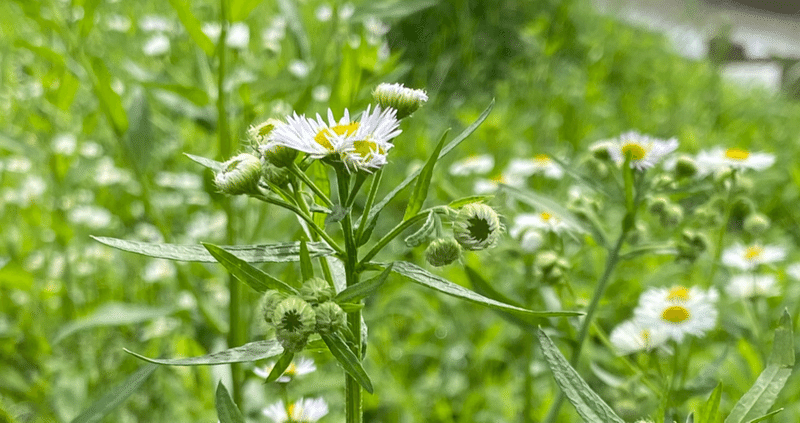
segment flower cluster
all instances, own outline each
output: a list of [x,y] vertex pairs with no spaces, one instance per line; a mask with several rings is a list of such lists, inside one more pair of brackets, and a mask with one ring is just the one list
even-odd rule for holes
[[[510,160],[502,172],[491,178],[479,178],[474,182],[473,191],[477,194],[485,194],[495,192],[501,184],[517,187],[521,187],[525,184],[526,180],[534,175],[540,174],[546,178],[557,180],[562,178],[564,174],[564,169],[549,156],[544,154],[538,154],[529,158],[515,158]],[[449,173],[454,176],[470,176],[474,175],[483,176],[489,174],[495,167],[495,158],[488,154],[470,156],[464,159],[452,163],[449,169]]]
[[288,405],[288,406],[281,400],[263,409],[262,414],[270,419],[275,423],[313,423],[318,421],[323,417],[329,413],[328,405],[323,398],[302,398],[297,401]]

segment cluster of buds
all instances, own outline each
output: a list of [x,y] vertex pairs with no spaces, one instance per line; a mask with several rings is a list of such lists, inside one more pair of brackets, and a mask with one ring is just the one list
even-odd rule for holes
[[706,236],[702,233],[689,230],[684,230],[677,247],[678,251],[677,259],[682,260],[694,261],[707,249],[709,242]]
[[271,289],[265,293],[264,299],[263,316],[266,323],[275,329],[276,337],[286,352],[300,352],[308,342],[308,337],[314,333],[327,334],[334,333],[344,328],[346,323],[345,313],[339,305],[333,301],[334,291],[327,281],[319,278],[311,278],[306,280],[297,295],[287,295]]
[[672,202],[664,197],[656,197],[651,200],[649,208],[650,212],[659,217],[661,225],[667,227],[673,227],[679,224],[683,219],[684,214],[681,206]]
[[[479,203],[470,203],[461,208],[455,215],[453,222],[453,237],[443,236],[439,223],[435,224],[437,237],[428,246],[425,252],[426,261],[433,266],[440,267],[448,265],[458,260],[463,250],[476,251],[494,247],[497,243],[504,229],[497,213],[492,207]],[[421,231],[433,232],[435,225],[425,225]]]
[[542,282],[547,283],[554,283],[559,282],[569,268],[569,263],[565,258],[560,256],[556,253],[548,250],[549,251],[542,251],[537,255],[534,263],[537,274]]

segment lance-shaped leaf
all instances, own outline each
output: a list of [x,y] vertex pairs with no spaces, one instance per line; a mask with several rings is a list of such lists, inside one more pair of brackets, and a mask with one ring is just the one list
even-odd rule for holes
[[764,421],[776,415],[784,410],[784,408],[781,408],[774,411],[757,418],[749,421],[748,423],[756,423]]
[[203,244],[210,254],[234,276],[242,282],[248,285],[259,293],[263,293],[270,289],[274,289],[287,294],[294,295],[298,293],[296,289],[261,270],[238,258],[234,255],[217,246],[210,244]]
[[215,172],[220,172],[223,168],[223,163],[215,160],[210,159],[200,156],[193,155],[188,153],[184,153],[188,158],[197,163]]
[[285,351],[277,361],[267,377],[265,382],[268,383],[276,381],[286,370],[290,366],[292,361],[294,358],[294,353],[287,351]]
[[382,273],[375,277],[351,286],[338,293],[334,299],[338,303],[343,303],[347,302],[358,301],[372,294],[385,282],[393,267],[391,263]]
[[[404,189],[419,176],[423,169],[418,169],[409,175],[377,204],[371,209],[362,238],[368,239],[371,232],[374,228],[376,224],[378,215],[387,204],[391,201]],[[443,148],[438,157],[440,159],[454,149],[478,128],[487,117],[493,108],[494,104],[494,99],[489,105],[474,122]]]
[[541,328],[537,332],[537,333],[545,358],[554,375],[557,383],[567,398],[573,405],[580,416],[588,423],[602,422],[607,423],[625,423],[622,419],[595,393],[573,368]]
[[722,383],[719,383],[713,391],[708,399],[700,408],[696,422],[699,423],[717,423],[719,416],[719,405],[721,400],[722,388]]
[[412,194],[406,208],[403,221],[415,215],[420,211],[427,196],[435,165],[438,160],[449,130],[448,128],[444,133],[437,144],[435,149],[427,162],[423,167],[418,177]]
[[361,363],[356,356],[347,346],[344,341],[339,335],[333,334],[321,334],[323,340],[328,347],[333,356],[337,359],[347,373],[357,381],[365,390],[371,394],[373,393],[373,388],[372,383]]
[[144,322],[157,318],[167,316],[174,313],[180,309],[176,307],[151,307],[134,304],[116,303],[108,303],[99,307],[91,314],[65,324],[57,333],[52,342],[56,344],[65,338],[80,330],[98,327],[121,326]]
[[132,374],[122,382],[111,389],[82,413],[71,421],[71,423],[94,423],[99,422],[107,415],[123,402],[146,381],[157,367],[154,365],[146,365]]
[[218,417],[220,423],[245,423],[245,421],[242,413],[235,404],[231,398],[227,390],[220,380],[217,387],[215,396],[216,398],[215,405]]
[[[477,271],[465,265],[465,272],[472,285],[474,290],[478,293],[494,300],[514,306],[522,308],[522,305],[494,289]],[[537,327],[536,319],[516,315],[505,311],[495,310],[500,316],[511,323],[516,325],[525,330],[531,330]]]
[[146,357],[126,349],[124,351],[140,359],[148,362],[162,365],[181,366],[217,365],[234,363],[251,362],[276,356],[283,353],[283,348],[277,340],[271,338],[271,340],[252,342],[239,347],[234,348],[202,356],[195,357],[168,359],[155,359]]
[[431,211],[428,215],[425,221],[421,227],[417,231],[405,238],[404,242],[408,247],[413,248],[425,242],[428,238],[434,232],[436,225],[436,219],[435,212]]
[[406,277],[419,284],[451,296],[486,306],[491,308],[508,312],[525,317],[542,317],[573,316],[580,315],[583,313],[570,311],[532,311],[488,298],[466,288],[433,274],[422,268],[412,263],[401,261],[393,262],[393,271]]
[[[156,258],[161,258],[179,261],[202,262],[212,263],[217,261],[202,245],[188,245],[152,243],[125,240],[114,238],[92,236],[96,241],[117,249]],[[298,242],[286,243],[255,245],[219,246],[220,248],[249,263],[280,262],[292,262],[299,261],[300,246]],[[307,244],[311,258],[334,255],[335,251],[323,242],[312,242]]]
[[170,5],[175,9],[177,15],[189,35],[192,39],[204,52],[208,57],[212,57],[214,54],[215,47],[213,42],[209,38],[202,30],[200,21],[193,15],[190,8],[191,2],[187,2],[179,0],[169,0]]
[[726,419],[724,423],[743,423],[760,417],[766,414],[772,406],[791,373],[795,358],[793,332],[791,318],[787,310],[784,310],[779,326],[776,330],[772,353],[764,370],[759,376],[754,384],[735,405],[730,414]]

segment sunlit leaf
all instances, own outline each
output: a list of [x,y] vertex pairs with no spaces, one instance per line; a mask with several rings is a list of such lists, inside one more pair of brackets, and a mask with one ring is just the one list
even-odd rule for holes
[[271,338],[271,340],[252,342],[242,346],[198,357],[167,359],[157,359],[149,358],[125,349],[126,352],[140,359],[148,362],[162,365],[181,366],[217,365],[226,364],[248,362],[260,360],[276,356],[283,353],[283,349],[277,340]]
[[300,241],[300,258],[301,274],[304,281],[305,281],[314,277],[313,265],[312,264],[307,245],[307,243],[304,239]]
[[234,276],[242,282],[248,285],[256,291],[262,293],[272,289],[291,295],[298,293],[296,289],[261,270],[256,268],[245,261],[238,258],[233,254],[217,246],[210,244],[203,244],[210,254]]
[[585,422],[625,423],[588,385],[573,368],[542,329],[538,329],[537,333],[545,359],[553,373],[557,383],[568,399]]
[[347,346],[342,338],[334,334],[324,334],[320,336],[328,347],[332,354],[342,366],[347,373],[351,376],[369,393],[373,393],[373,388],[372,383],[361,363],[356,356]]
[[199,164],[215,172],[220,172],[223,168],[223,163],[218,161],[200,156],[193,155],[188,153],[184,153],[187,157]]
[[385,19],[400,19],[423,10],[434,6],[439,3],[439,0],[401,0],[393,2],[373,2],[365,4],[365,7],[361,8],[354,14],[353,19],[365,19],[368,17],[375,17]]
[[151,364],[144,366],[132,374],[122,382],[111,389],[82,413],[71,421],[71,423],[94,423],[99,422],[106,416],[122,403],[144,383],[151,375],[157,366]]
[[220,423],[245,423],[245,420],[241,412],[231,398],[229,393],[221,381],[218,384],[215,396],[215,405],[218,417]]
[[712,393],[707,401],[701,405],[696,422],[699,423],[716,423],[719,417],[719,407],[721,399],[722,389],[722,383],[719,383]]

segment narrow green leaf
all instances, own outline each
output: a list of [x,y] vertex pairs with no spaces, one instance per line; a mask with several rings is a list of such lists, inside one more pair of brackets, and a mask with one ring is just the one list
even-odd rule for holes
[[780,408],[763,416],[759,417],[748,422],[749,423],[755,423],[763,421],[775,415],[776,415],[784,410],[784,408]]
[[304,281],[305,281],[314,277],[313,267],[309,253],[306,240],[302,239],[300,242],[300,258],[301,274]]
[[458,209],[468,204],[475,203],[479,203],[486,202],[494,198],[494,195],[476,195],[474,196],[470,196],[455,200],[448,204],[449,208]]
[[[125,251],[156,258],[161,258],[179,261],[202,262],[212,263],[218,261],[201,245],[186,245],[151,243],[124,240],[113,238],[91,236],[97,241],[108,246]],[[236,257],[248,263],[281,262],[294,262],[299,261],[300,246],[298,242],[273,244],[220,246],[220,248],[232,254]],[[333,255],[335,251],[323,242],[313,242],[307,244],[310,256],[314,258]]]
[[580,416],[587,422],[625,423],[588,385],[572,367],[543,330],[539,327],[537,334],[546,360],[555,377],[557,383],[567,398],[573,405]]
[[413,248],[427,241],[435,229],[436,224],[436,220],[433,210],[428,215],[425,221],[419,230],[418,230],[404,239],[405,244],[409,247]]
[[48,47],[44,46],[34,45],[27,40],[20,38],[14,40],[13,46],[19,48],[24,48],[29,50],[38,56],[48,61],[56,67],[61,68],[66,68],[66,63],[63,56]]
[[230,5],[230,20],[233,22],[242,21],[246,19],[251,13],[263,0],[231,0]]
[[283,353],[283,349],[277,340],[273,339],[265,341],[260,341],[248,343],[242,346],[202,356],[185,358],[169,359],[155,359],[146,357],[126,349],[124,351],[142,360],[155,364],[175,366],[187,366],[216,365],[247,362],[251,362],[276,356]]
[[183,154],[195,162],[215,172],[220,172],[223,168],[223,163],[210,159],[200,156],[193,155],[188,153]]
[[[412,182],[413,182],[422,171],[422,169],[418,169],[409,175],[377,204],[372,208],[368,217],[366,228],[362,237],[368,239],[372,231],[376,224],[377,217],[386,205],[391,201],[404,189]],[[494,99],[478,118],[455,138],[443,148],[438,158],[442,158],[454,149],[478,128],[488,116],[494,106]]]
[[127,158],[140,170],[144,170],[148,168],[153,150],[153,145],[154,139],[152,131],[149,102],[144,90],[140,87],[136,87],[133,93],[132,100],[127,110],[127,114],[129,123],[129,129],[124,138]]
[[337,294],[334,300],[339,303],[358,301],[374,293],[387,279],[393,268],[393,264],[389,264],[383,272],[377,276],[349,287]]
[[151,364],[142,367],[132,374],[122,382],[111,389],[82,413],[71,421],[71,423],[94,423],[99,422],[112,411],[122,403],[146,381],[157,367]]
[[725,419],[725,423],[744,423],[767,413],[774,403],[778,395],[791,374],[794,361],[794,355],[792,322],[787,310],[784,310],[779,326],[776,330],[772,353],[764,370],[759,376],[754,384],[739,400],[733,408],[729,416]]
[[429,159],[423,167],[418,177],[412,194],[408,202],[403,220],[406,220],[412,216],[416,215],[421,210],[425,200],[426,200],[435,165],[438,160],[449,130],[449,129],[444,132]]
[[294,353],[286,351],[284,352],[275,364],[267,377],[265,382],[268,383],[276,381],[285,371],[290,365],[294,357]]
[[719,405],[721,400],[722,388],[722,383],[720,382],[712,392],[709,398],[701,407],[698,413],[697,423],[717,423],[719,416]]
[[333,356],[337,359],[347,373],[355,379],[365,390],[371,394],[373,393],[373,388],[371,380],[363,368],[361,363],[353,352],[347,346],[342,338],[336,334],[324,334],[320,336],[328,347]]
[[80,22],[79,33],[82,38],[86,38],[89,34],[94,26],[95,16],[95,11],[101,0],[85,0],[82,6],[83,8],[83,16]]
[[302,24],[303,20],[298,11],[293,0],[278,0],[278,6],[281,13],[286,19],[290,32],[301,54],[301,59],[308,60],[310,57],[310,43],[306,32]]
[[90,63],[92,68],[91,70],[95,76],[94,85],[95,92],[101,104],[101,108],[117,136],[121,137],[128,131],[128,119],[120,97],[111,87],[111,76],[103,60],[96,57],[92,57]]
[[229,393],[221,381],[218,384],[216,391],[216,400],[215,405],[218,417],[220,423],[246,423],[242,413],[238,408],[231,398]]
[[190,8],[191,2],[187,2],[179,0],[169,0],[170,5],[175,9],[177,15],[187,32],[195,43],[201,48],[208,57],[213,57],[215,48],[214,44],[202,30],[200,21],[193,15]]
[[582,315],[583,313],[571,311],[533,311],[500,302],[483,296],[462,286],[449,281],[431,273],[424,269],[412,263],[401,261],[393,262],[393,271],[402,275],[419,284],[438,291],[448,295],[492,308],[509,312],[524,317],[547,317],[570,316]]
[[394,2],[375,2],[367,3],[354,14],[353,19],[365,19],[368,17],[375,17],[385,19],[401,19],[405,17],[436,5],[440,0],[399,0]]
[[465,271],[472,284],[476,287],[476,291],[482,291],[491,298],[504,303],[522,308],[522,305],[496,290],[475,270],[468,266],[465,266]]
[[210,244],[202,244],[214,258],[228,270],[232,275],[258,292],[263,293],[270,289],[274,289],[287,294],[295,295],[299,292],[296,289],[261,270],[238,258],[220,247]]
[[52,342],[55,345],[67,337],[81,330],[99,327],[108,327],[129,325],[148,321],[175,313],[179,309],[175,307],[149,307],[135,304],[115,303],[107,303],[97,308],[92,314],[66,324],[57,332]]

